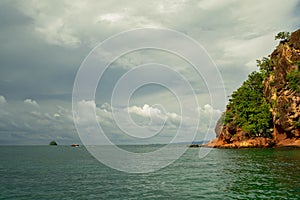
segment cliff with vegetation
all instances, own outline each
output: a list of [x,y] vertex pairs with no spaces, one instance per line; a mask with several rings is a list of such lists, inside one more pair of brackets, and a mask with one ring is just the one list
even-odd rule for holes
[[208,146],[235,148],[250,147],[296,146],[300,147],[300,50],[300,29],[291,34],[284,32],[279,33],[275,38],[280,40],[280,43],[271,55],[260,60],[257,60],[259,71],[252,72],[242,86],[233,93],[224,113],[221,117],[217,124],[216,130],[217,138],[209,143]]

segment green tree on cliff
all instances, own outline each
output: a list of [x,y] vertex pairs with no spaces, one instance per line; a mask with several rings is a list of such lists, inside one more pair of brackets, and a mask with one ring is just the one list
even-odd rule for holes
[[252,72],[248,77],[248,78],[238,90],[233,93],[229,103],[227,106],[227,110],[225,118],[225,123],[231,123],[235,126],[241,127],[244,132],[248,133],[253,136],[261,136],[268,137],[267,133],[269,128],[272,127],[272,117],[269,104],[266,101],[263,94],[263,85],[262,83],[265,77],[265,74],[261,72]]
[[257,64],[257,65],[259,68],[261,73],[265,73],[266,75],[269,74],[272,69],[272,67],[271,60],[269,58],[265,57],[263,57],[262,60],[256,60]]
[[280,42],[284,42],[289,41],[291,34],[290,36],[290,32],[280,32],[275,36],[275,40],[280,40]]

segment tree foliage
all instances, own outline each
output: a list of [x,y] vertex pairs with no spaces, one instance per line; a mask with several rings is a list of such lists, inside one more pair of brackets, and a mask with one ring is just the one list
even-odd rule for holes
[[293,70],[287,74],[286,79],[288,82],[288,84],[289,88],[299,93],[300,93],[300,72],[297,70]]
[[236,126],[241,127],[244,132],[248,133],[253,136],[261,136],[268,137],[267,130],[273,126],[272,121],[272,115],[270,111],[270,105],[266,101],[264,97],[263,90],[263,85],[262,83],[265,77],[264,73],[260,72],[252,72],[248,77],[248,78],[239,89],[234,92],[233,93],[228,105],[227,106],[227,110],[225,118],[225,123],[231,123]]
[[263,57],[262,60],[256,60],[257,64],[257,65],[262,73],[269,74],[269,73],[272,69],[272,64],[270,59],[266,57]]
[[289,41],[291,34],[290,36],[290,32],[280,32],[275,36],[275,40],[281,40],[279,41],[284,42]]

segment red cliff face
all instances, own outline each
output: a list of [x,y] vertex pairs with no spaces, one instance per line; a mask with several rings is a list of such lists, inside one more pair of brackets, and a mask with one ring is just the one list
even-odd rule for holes
[[274,130],[273,135],[276,142],[279,143],[285,139],[296,139],[300,138],[300,93],[291,88],[287,79],[288,75],[293,71],[299,71],[300,57],[300,29],[292,34],[290,40],[287,42],[281,43],[277,48],[271,55],[271,60],[275,62],[273,72],[270,76],[265,79],[264,84],[264,93],[267,99],[272,106],[271,111],[273,116]]
[[[300,29],[291,34],[291,37],[286,40],[282,41],[270,56],[270,62],[272,66],[269,73],[263,82],[263,91],[265,99],[270,106],[270,110],[272,114],[274,127],[270,127],[269,132],[270,130],[271,137],[267,138],[251,136],[243,131],[242,128],[230,123],[222,125],[218,124],[216,130],[218,130],[217,139],[209,144],[209,146],[238,148],[243,147],[260,147],[283,146],[300,146],[300,83],[300,74],[299,70],[300,62]],[[227,110],[225,114],[229,111]]]

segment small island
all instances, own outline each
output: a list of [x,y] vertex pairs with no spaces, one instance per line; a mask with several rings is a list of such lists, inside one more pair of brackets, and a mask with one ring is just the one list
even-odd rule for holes
[[58,144],[54,141],[52,141],[48,144],[51,146],[57,146]]
[[192,148],[197,148],[201,146],[198,144],[190,144],[189,147]]
[[287,147],[300,147],[300,66],[300,29],[291,34],[287,32],[280,32],[274,38],[280,40],[279,44],[270,56],[262,58],[262,60],[257,60],[258,71],[253,71],[239,89],[233,92],[225,111],[217,123],[215,130],[217,138],[202,146],[209,147],[228,148]]

